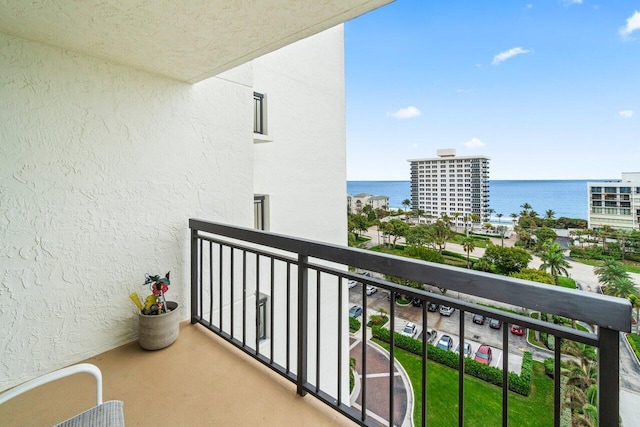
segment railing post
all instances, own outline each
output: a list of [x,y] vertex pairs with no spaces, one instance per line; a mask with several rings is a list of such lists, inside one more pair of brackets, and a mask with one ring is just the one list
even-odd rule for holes
[[308,268],[307,270],[308,257],[303,255],[298,255],[298,293],[297,316],[298,320],[297,361],[297,394],[303,397],[306,393],[304,388],[307,378],[307,327],[308,321],[307,317],[308,299]]
[[600,340],[600,344],[598,352],[598,426],[618,426],[619,422],[619,358],[619,332],[615,330],[602,327],[598,327],[598,333]]
[[198,285],[197,281],[199,276],[198,273],[198,231],[195,229],[191,229],[191,254],[190,252],[191,260],[191,324],[197,323],[197,319],[196,315],[197,311],[198,292]]

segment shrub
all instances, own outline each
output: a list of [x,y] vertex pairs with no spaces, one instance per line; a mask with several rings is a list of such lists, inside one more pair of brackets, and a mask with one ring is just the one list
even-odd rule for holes
[[369,322],[367,324],[368,327],[377,326],[382,326],[387,323],[388,319],[388,317],[381,315],[371,315],[370,318]]
[[543,363],[545,374],[550,377],[554,379],[554,371],[555,367],[553,358],[546,358]]
[[[554,378],[554,372],[555,368],[554,359],[552,358],[548,358],[543,361],[544,366],[545,374],[552,378]],[[566,362],[561,360],[561,369],[563,369],[567,366]]]
[[[520,375],[513,373],[508,373],[509,390],[513,391],[524,396],[529,396],[531,389],[531,379],[533,367],[533,361],[531,353],[526,351],[523,356],[522,366]],[[479,363],[472,359],[465,359],[465,373],[495,385],[502,386],[502,370]],[[444,365],[457,370],[459,366],[459,356],[452,352],[441,349],[430,344],[427,345],[428,358],[433,361]],[[404,336],[398,333],[394,333],[395,346],[417,355],[421,356],[423,343],[419,340]],[[389,344],[390,338],[390,331],[384,328],[379,327],[372,328],[373,337]]]
[[435,249],[429,248],[422,246],[411,245],[406,248],[404,252],[406,256],[431,262],[438,263],[444,263],[444,258],[442,254]]
[[632,348],[637,357],[640,359],[640,335],[634,334],[635,333],[626,334],[627,340]]
[[355,318],[351,317],[349,317],[349,328],[351,333],[357,332],[361,327],[361,322]]
[[353,390],[355,383],[354,371],[356,366],[356,362],[355,358],[350,358],[349,364],[351,369],[349,370],[350,392],[350,394]]

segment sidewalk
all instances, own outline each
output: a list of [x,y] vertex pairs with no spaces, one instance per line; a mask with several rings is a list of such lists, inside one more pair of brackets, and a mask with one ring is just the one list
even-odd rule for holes
[[[367,347],[366,362],[367,366],[366,381],[366,400],[368,416],[383,426],[389,426],[389,411],[390,363],[389,354],[379,346],[367,340]],[[394,385],[394,404],[393,425],[407,427],[412,426],[413,396],[411,385],[404,371],[396,360],[393,367]],[[357,376],[351,402],[352,406],[358,410],[362,410],[362,374],[362,331],[368,329],[364,325],[359,332],[350,336],[350,356],[356,360],[356,368]]]

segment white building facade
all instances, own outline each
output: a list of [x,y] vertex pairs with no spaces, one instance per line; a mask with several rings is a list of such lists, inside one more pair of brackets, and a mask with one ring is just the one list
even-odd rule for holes
[[595,182],[587,182],[588,210],[588,228],[597,230],[606,225],[618,230],[640,230],[640,171],[631,173],[622,173],[620,181]]
[[410,159],[412,208],[414,212],[420,209],[427,218],[438,218],[445,214],[453,221],[456,226],[463,226],[474,218],[476,224],[489,221],[489,164],[490,158],[486,156],[456,156],[456,149],[439,149],[435,158],[428,158]]
[[[187,320],[190,294],[189,217],[248,227],[255,226],[255,194],[268,196],[268,229],[273,232],[346,245],[347,228],[344,213],[344,184],[346,180],[343,30],[341,23],[389,1],[348,1],[338,6],[323,2],[291,2],[291,8],[275,8],[268,1],[250,6],[232,2],[220,10],[214,1],[207,10],[181,11],[189,5],[166,2],[130,9],[104,8],[102,2],[62,2],[24,9],[20,2],[0,6],[4,19],[0,29],[0,224],[0,322],[3,331],[0,348],[0,390],[137,339],[137,312],[128,297],[131,292],[141,292],[145,273],[162,274],[170,270],[172,283],[168,297],[183,306],[181,317]],[[254,96],[255,92],[267,95],[267,135],[254,133]],[[248,25],[242,19],[252,16],[265,26]],[[119,30],[108,27],[117,21]]]
[[364,193],[361,193],[356,195],[347,195],[347,204],[349,213],[361,213],[365,206],[371,206],[372,209],[389,209],[389,198],[386,196],[376,196]]

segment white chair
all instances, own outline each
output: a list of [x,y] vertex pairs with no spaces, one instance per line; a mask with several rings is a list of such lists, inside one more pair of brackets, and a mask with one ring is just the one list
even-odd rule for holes
[[23,393],[50,382],[72,375],[79,373],[88,373],[94,376],[96,380],[96,406],[61,423],[54,427],[80,427],[88,426],[97,427],[101,426],[116,427],[124,427],[123,401],[114,401],[102,402],[102,376],[101,372],[97,366],[86,363],[82,363],[58,370],[26,382],[5,392],[0,395],[0,404],[4,403],[9,400]]

